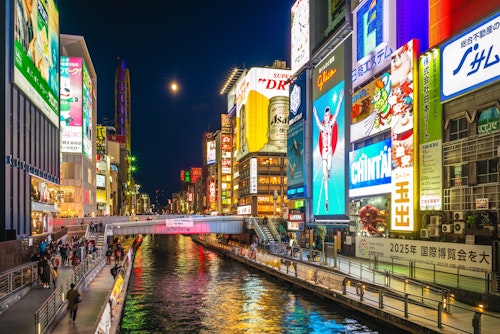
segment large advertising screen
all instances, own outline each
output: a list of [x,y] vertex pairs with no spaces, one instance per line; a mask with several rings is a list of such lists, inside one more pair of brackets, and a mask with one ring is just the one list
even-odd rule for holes
[[374,195],[387,193],[391,193],[391,163],[391,139],[386,140],[349,152],[349,169],[350,173],[349,178],[349,197],[360,197],[367,194]]
[[83,130],[82,100],[83,58],[61,56],[60,61],[60,121],[61,143],[61,152],[66,153],[82,153],[83,145],[82,128]]
[[391,55],[396,48],[396,0],[374,0],[372,1],[366,1],[357,7],[353,12],[353,24],[352,61],[353,65],[352,70],[352,86],[356,87],[362,84],[390,65]]
[[306,81],[307,73],[304,71],[299,74],[291,83],[290,90],[290,102],[289,127],[296,123],[306,118],[306,90],[307,92]]
[[309,24],[309,0],[297,0],[291,9],[291,71],[293,75],[305,64],[309,61],[310,55],[310,40],[309,35],[310,31]]
[[486,85],[500,80],[500,12],[498,12],[486,20],[468,29],[459,35],[448,41],[441,46],[441,59],[446,60],[441,62],[441,102],[444,102]]
[[14,73],[13,80],[15,85],[28,96],[53,124],[59,126],[59,104],[58,100],[59,90],[59,13],[57,4],[55,0],[47,0],[45,1],[16,1],[14,12]]
[[419,122],[419,145],[420,159],[419,163],[420,199],[420,210],[442,210],[443,175],[442,152],[442,106],[440,102],[440,54],[438,49],[433,49],[420,57],[419,76],[419,99],[420,103]]
[[207,150],[207,159],[206,163],[207,165],[211,165],[215,163],[216,161],[216,141],[214,140],[208,140],[207,142],[206,140]]
[[304,121],[295,124],[289,129],[288,136],[288,146],[287,159],[288,163],[287,170],[287,183],[288,189],[295,187],[299,185],[304,185],[305,181],[304,166]]
[[417,127],[418,114],[413,95],[414,88],[418,85],[416,69],[416,57],[419,49],[418,40],[412,40],[394,52],[391,58],[391,79],[393,83],[390,97],[392,112],[391,128],[392,146],[392,163],[391,230],[396,231],[413,231],[415,226],[414,211],[414,201],[417,194],[415,190],[419,186],[414,181],[415,175],[414,171],[418,150],[417,140],[418,132],[414,131]]
[[107,139],[106,134],[107,136],[107,131],[105,126],[97,126],[96,129],[96,154],[100,154],[103,155],[107,153],[106,151],[107,145]]
[[83,63],[82,92],[83,102],[82,100],[83,118],[83,152],[84,156],[91,160],[93,159],[92,150],[92,122],[93,122],[92,118],[94,91],[93,87],[92,78],[90,77],[88,69],[85,63]]
[[289,107],[289,81],[291,77],[290,70],[267,68],[253,68],[248,71],[247,75],[238,82],[235,90],[237,106],[237,147],[236,156],[238,160],[246,154],[261,151],[286,153]]
[[346,181],[345,177],[346,167],[345,139],[344,74],[344,46],[340,45],[319,63],[313,71],[313,109],[312,142],[312,169],[312,197],[313,215],[346,215]]

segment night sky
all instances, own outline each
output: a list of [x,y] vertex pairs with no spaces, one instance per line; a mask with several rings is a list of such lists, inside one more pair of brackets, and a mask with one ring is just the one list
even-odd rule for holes
[[[97,118],[98,124],[114,126],[114,76],[118,63],[118,58],[124,59],[130,72],[132,109],[132,155],[137,157],[136,182],[141,185],[141,192],[147,192],[153,198],[155,189],[162,189],[168,198],[180,189],[179,170],[202,166],[202,132],[220,130],[220,113],[227,113],[227,98],[219,92],[230,70],[235,67],[249,68],[271,66],[276,59],[283,60],[290,66],[290,10],[295,0],[211,1],[148,0],[132,1],[102,0],[59,1],[60,34],[83,35],[97,74],[98,113]],[[175,94],[169,91],[168,85],[171,80],[176,80],[181,89]]]

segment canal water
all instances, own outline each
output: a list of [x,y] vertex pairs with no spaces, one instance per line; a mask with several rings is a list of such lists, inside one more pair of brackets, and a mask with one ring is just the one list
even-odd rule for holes
[[227,258],[221,257],[193,242],[189,236],[175,235],[146,236],[137,254],[130,281],[123,311],[120,333],[395,333],[395,329],[375,323],[364,316],[336,306],[334,302],[324,299]]

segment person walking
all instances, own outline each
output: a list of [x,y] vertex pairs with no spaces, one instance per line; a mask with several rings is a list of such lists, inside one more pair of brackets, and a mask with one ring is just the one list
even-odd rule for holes
[[70,289],[66,295],[66,300],[68,300],[68,309],[70,312],[70,320],[72,320],[73,324],[77,324],[76,318],[78,307],[78,305],[81,301],[82,296],[79,290],[75,289],[75,284],[71,282]]

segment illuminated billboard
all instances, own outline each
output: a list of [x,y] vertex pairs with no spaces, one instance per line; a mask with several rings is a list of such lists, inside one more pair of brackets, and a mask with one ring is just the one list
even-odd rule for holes
[[390,65],[391,55],[396,48],[396,0],[374,0],[372,1],[366,1],[357,7],[353,12],[353,24],[352,61],[353,65],[352,70],[352,86],[355,87],[372,78],[379,72],[383,70]]
[[208,140],[207,142],[206,140],[207,150],[207,162],[206,160],[207,165],[210,165],[215,163],[216,161],[216,141],[214,140]]
[[45,1],[16,1],[14,12],[14,71],[13,82],[38,107],[53,124],[59,126],[59,42],[59,10],[55,0],[47,0]]
[[106,128],[105,126],[97,126],[96,129],[96,154],[100,154],[102,155],[106,154],[106,143],[107,139],[106,137],[107,133]]
[[82,108],[82,83],[83,77],[82,73],[83,65],[83,58],[61,56],[60,61],[60,89],[60,121],[61,143],[61,152],[66,153],[82,153],[83,145],[82,129],[83,125]]
[[301,120],[305,119],[306,115],[306,79],[307,75],[305,71],[297,76],[292,82],[290,88],[290,103],[289,126],[291,126]]
[[441,59],[446,60],[441,62],[441,101],[442,103],[471,91],[478,89],[484,86],[500,80],[500,11],[496,14],[464,31],[464,32],[441,45]]
[[260,151],[285,153],[286,151],[289,109],[289,88],[290,70],[267,68],[251,68],[245,77],[238,81],[235,90],[237,108],[236,112],[237,126],[236,156],[238,160],[246,154]]
[[442,152],[442,131],[443,127],[442,112],[442,105],[440,102],[440,54],[438,49],[433,49],[421,56],[419,60],[419,110],[419,150],[420,158],[419,162],[420,210],[442,210],[443,175]]
[[83,152],[84,156],[91,160],[93,159],[92,150],[92,119],[93,103],[94,93],[92,80],[89,74],[88,69],[85,63],[83,63],[82,91],[83,127]]
[[412,40],[394,52],[391,58],[391,77],[393,84],[390,96],[392,112],[391,128],[392,146],[392,162],[391,231],[413,231],[415,222],[414,215],[414,201],[417,194],[414,188],[419,186],[414,181],[415,175],[414,171],[418,148],[417,142],[418,132],[413,131],[417,128],[418,122],[413,122],[418,119],[413,94],[414,89],[418,86],[418,82],[413,80],[417,78],[416,65],[416,56],[419,50],[418,40]]
[[313,69],[313,109],[312,142],[312,197],[313,215],[346,215],[346,174],[345,132],[344,65],[344,46],[340,45]]
[[101,174],[96,174],[96,187],[101,188],[105,188],[106,186],[106,176]]
[[429,46],[433,47],[464,29],[474,23],[488,16],[496,11],[500,8],[500,0],[493,0],[483,1],[479,3],[477,0],[463,0],[459,1],[445,0],[429,0],[431,8],[429,22]]
[[305,184],[304,161],[304,121],[301,121],[290,128],[288,132],[288,146],[287,159],[288,163],[287,170],[287,185],[288,189],[293,188],[297,186],[302,186]]
[[349,178],[349,197],[360,197],[367,194],[374,195],[387,193],[391,193],[391,178],[392,168],[391,139],[386,140],[349,152],[349,169],[350,173]]
[[310,16],[309,11],[309,0],[297,0],[291,8],[291,73],[294,74],[304,65],[309,61],[310,55],[310,41],[309,32],[310,34],[309,20]]

